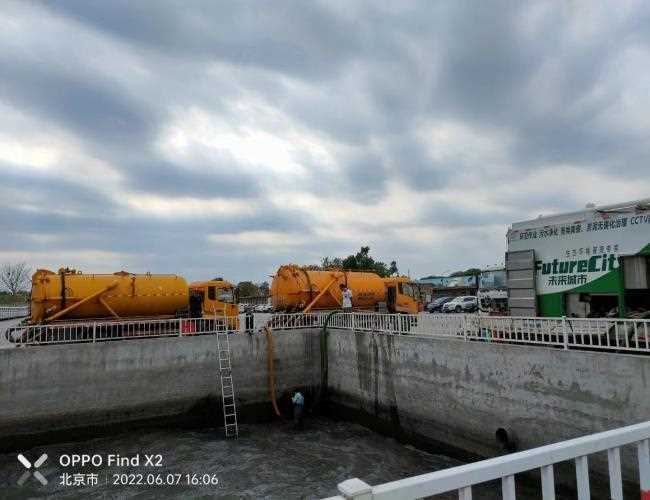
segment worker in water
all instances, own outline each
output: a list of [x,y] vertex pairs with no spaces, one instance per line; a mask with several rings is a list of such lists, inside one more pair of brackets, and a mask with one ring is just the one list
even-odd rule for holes
[[304,396],[298,391],[293,394],[292,400],[294,411],[294,425],[298,430],[303,428],[304,400]]
[[341,284],[340,287],[342,295],[342,307],[344,312],[352,312],[352,292],[345,284]]

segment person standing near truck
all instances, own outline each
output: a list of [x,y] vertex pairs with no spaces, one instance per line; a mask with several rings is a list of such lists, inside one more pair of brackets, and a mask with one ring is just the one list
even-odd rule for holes
[[340,287],[342,294],[342,307],[344,312],[352,312],[352,291],[345,285],[341,283]]

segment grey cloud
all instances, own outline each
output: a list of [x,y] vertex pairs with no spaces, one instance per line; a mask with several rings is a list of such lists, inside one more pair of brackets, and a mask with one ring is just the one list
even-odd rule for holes
[[117,147],[134,147],[139,144],[145,144],[152,139],[158,120],[156,109],[149,108],[144,101],[135,99],[126,95],[109,82],[83,74],[76,75],[70,70],[61,71],[35,61],[23,62],[5,56],[0,59],[0,93],[20,108],[29,110],[43,119],[53,121],[98,145],[107,150]]
[[432,159],[426,150],[421,141],[413,138],[407,138],[391,144],[388,153],[391,157],[396,171],[403,177],[406,184],[411,188],[419,191],[442,190],[447,186],[449,179],[453,174],[455,165],[447,165]]
[[364,154],[352,158],[346,163],[345,167],[346,177],[337,183],[339,190],[347,190],[350,196],[357,196],[356,201],[368,201],[375,202],[383,196],[385,189],[385,182],[387,175],[387,170],[384,158],[377,154]]
[[[244,171],[232,157],[194,147],[191,159],[171,161],[158,150],[157,140],[176,110],[203,109],[234,125],[255,126],[255,111],[241,111],[231,103],[252,98],[285,115],[289,125],[334,143],[331,154],[343,172],[334,179],[324,179],[317,155],[305,148],[298,160],[309,170],[307,183],[298,185],[290,173],[281,182],[319,197],[346,197],[367,205],[383,200],[391,181],[420,192],[443,191],[460,178],[481,179],[484,189],[508,181],[486,172],[486,164],[475,154],[438,161],[431,159],[418,130],[424,122],[453,122],[488,134],[496,130],[512,141],[497,145],[515,180],[556,165],[572,165],[585,171],[585,185],[574,195],[556,201],[554,192],[505,196],[499,214],[436,204],[422,207],[413,224],[473,227],[496,223],[505,225],[541,207],[568,210],[582,206],[581,194],[590,190],[590,172],[625,171],[632,184],[644,173],[650,154],[643,130],[633,134],[602,119],[626,92],[626,82],[608,81],[612,62],[630,45],[648,51],[650,9],[643,4],[626,20],[615,16],[582,38],[568,31],[581,10],[546,5],[548,13],[533,20],[533,3],[504,1],[485,4],[463,1],[380,4],[373,2],[275,2],[272,8],[238,2],[115,2],[66,0],[40,3],[43,16],[60,15],[71,25],[69,40],[43,40],[42,44],[75,44],[79,25],[119,47],[115,54],[133,51],[148,77],[137,81],[93,72],[89,59],[42,60],[37,45],[15,54],[7,47],[0,49],[0,100],[76,136],[88,154],[106,161],[124,176],[128,188],[137,193],[174,197],[250,199],[266,208],[259,215],[223,217],[208,221],[199,214],[181,222],[129,214],[111,200],[54,177],[13,176],[2,187],[63,203],[82,212],[81,216],[45,215],[5,206],[3,226],[15,236],[2,247],[32,249],[33,243],[16,235],[29,232],[66,235],[66,245],[77,249],[83,235],[92,247],[143,255],[161,271],[182,261],[195,273],[222,265],[238,270],[233,274],[259,273],[273,264],[273,259],[252,249],[236,254],[200,239],[207,234],[249,230],[308,231],[314,219],[309,209],[292,212],[277,209],[264,199],[269,180]],[[423,256],[416,244],[401,242],[370,242],[391,256],[400,251],[425,275],[434,271],[426,266],[463,267],[456,252],[437,248],[435,258]],[[326,240],[276,256],[276,260],[315,261],[315,255],[352,252]],[[535,37],[523,34],[521,22],[539,23]],[[494,236],[490,252],[502,255],[503,238]],[[553,76],[539,76],[550,63],[556,67]],[[639,75],[647,77],[647,68],[638,67]],[[466,253],[480,259],[480,251]]]
[[[21,218],[19,211],[15,211],[16,200],[27,200],[34,204],[35,211],[27,212],[28,217],[41,217],[35,214],[42,212],[65,212],[74,214],[85,215],[92,213],[103,214],[106,218],[113,214],[115,206],[112,200],[99,191],[87,187],[81,184],[60,178],[54,173],[44,175],[22,170],[14,165],[10,168],[5,164],[0,164],[2,168],[2,182],[0,189],[4,200],[3,204],[8,211],[3,216],[3,227],[12,224],[18,229],[25,220]],[[56,218],[48,216],[43,218],[43,226],[34,228],[38,230],[51,224]],[[54,225],[55,230],[65,230],[65,225],[58,226]],[[31,224],[25,224],[24,229],[31,230]]]
[[259,179],[252,175],[243,173],[237,166],[237,162],[233,159],[216,167],[213,162],[204,164],[197,162],[189,168],[160,159],[153,154],[137,163],[130,163],[127,170],[128,184],[131,189],[147,192],[153,192],[163,195],[169,195],[208,199],[213,198],[249,198],[260,194]]
[[317,2],[303,2],[293,1],[277,3],[272,6],[231,1],[213,2],[146,2],[134,3],[126,0],[114,2],[68,0],[47,5],[73,18],[124,39],[183,57],[189,55],[194,58],[214,58],[240,65],[260,66],[273,71],[312,77],[331,77],[331,71],[336,69],[341,57],[352,55],[355,47],[354,24],[345,21]]

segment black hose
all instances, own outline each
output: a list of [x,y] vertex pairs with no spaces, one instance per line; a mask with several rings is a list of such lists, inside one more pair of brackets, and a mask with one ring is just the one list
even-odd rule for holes
[[329,313],[326,318],[323,325],[320,336],[320,348],[321,370],[321,380],[316,397],[310,409],[311,414],[320,402],[324,389],[326,390],[328,381],[328,362],[327,349],[328,345],[327,340],[327,326],[331,317],[332,317],[336,314],[340,314],[342,312],[337,310]]

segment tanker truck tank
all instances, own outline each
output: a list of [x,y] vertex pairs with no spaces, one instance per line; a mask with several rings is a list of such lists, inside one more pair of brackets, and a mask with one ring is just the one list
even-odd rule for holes
[[[417,297],[406,297],[404,290],[411,290],[411,287],[402,287],[401,282],[408,282],[408,278],[382,278],[374,272],[335,270],[313,270],[295,265],[282,265],[276,273],[271,284],[271,298],[274,311],[294,312],[299,311],[341,309],[342,300],[341,283],[352,291],[352,300],[353,308],[359,310],[378,310],[380,303],[385,303],[392,312],[401,312],[418,313]],[[394,293],[389,297],[387,291],[394,286]]]
[[101,318],[166,317],[174,316],[188,308],[189,300],[189,292],[187,282],[183,277],[175,275],[134,274],[122,271],[112,274],[86,274],[65,268],[56,273],[42,269],[37,270],[32,277],[31,304],[31,323],[40,323],[58,320]]

